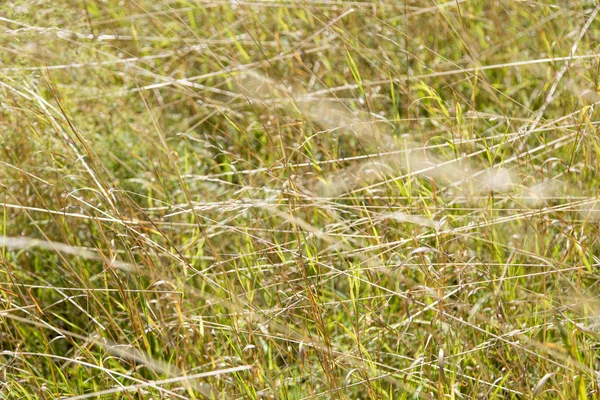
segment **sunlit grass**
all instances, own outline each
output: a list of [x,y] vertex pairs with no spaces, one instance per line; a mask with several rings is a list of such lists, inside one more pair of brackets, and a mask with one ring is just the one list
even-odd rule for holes
[[3,196],[0,225],[0,398],[260,399],[543,398],[587,399],[598,398],[599,279],[599,144],[598,135],[600,7],[588,1],[553,2],[513,1],[220,1],[64,1],[52,2],[14,1],[0,5],[0,190]]

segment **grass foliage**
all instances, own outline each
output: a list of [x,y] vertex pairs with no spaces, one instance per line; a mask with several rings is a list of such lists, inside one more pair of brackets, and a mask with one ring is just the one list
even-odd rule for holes
[[0,4],[0,399],[319,399],[589,399],[600,398],[599,190],[600,8],[594,1],[434,0],[79,0],[40,1],[12,0]]

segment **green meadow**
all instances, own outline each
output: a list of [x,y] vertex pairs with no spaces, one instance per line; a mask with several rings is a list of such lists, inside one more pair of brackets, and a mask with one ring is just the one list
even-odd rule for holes
[[595,1],[471,0],[15,0],[0,2],[0,399],[600,399],[600,114],[600,6]]

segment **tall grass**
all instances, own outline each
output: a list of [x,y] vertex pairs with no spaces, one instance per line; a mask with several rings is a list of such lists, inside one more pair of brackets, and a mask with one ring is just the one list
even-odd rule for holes
[[0,399],[160,398],[165,399],[467,399],[600,398],[599,205],[600,141],[598,137],[600,7],[593,1],[415,0],[396,1],[302,0],[101,0],[40,2],[17,0],[0,4],[0,192],[2,196],[0,236]]

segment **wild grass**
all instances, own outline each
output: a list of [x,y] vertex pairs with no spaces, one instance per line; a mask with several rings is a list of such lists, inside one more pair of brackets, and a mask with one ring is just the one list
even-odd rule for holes
[[315,0],[101,0],[40,2],[15,0],[0,4],[0,347],[0,398],[7,399],[321,399],[555,399],[600,399],[599,176],[600,6],[591,1],[425,0],[383,1]]

